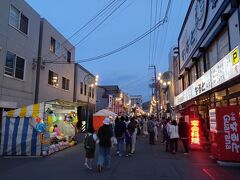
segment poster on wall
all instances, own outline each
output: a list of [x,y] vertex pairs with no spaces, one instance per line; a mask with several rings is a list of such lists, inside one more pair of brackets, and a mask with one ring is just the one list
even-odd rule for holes
[[210,109],[209,112],[210,128],[210,131],[215,132],[216,130],[216,109]]

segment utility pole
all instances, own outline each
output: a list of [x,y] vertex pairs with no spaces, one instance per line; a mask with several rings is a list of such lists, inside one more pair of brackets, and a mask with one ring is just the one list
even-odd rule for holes
[[154,92],[156,99],[157,102],[156,105],[157,119],[159,119],[159,104],[158,100],[159,102],[158,96],[158,92],[157,79],[156,70],[156,66],[154,65],[150,65],[152,66],[148,66],[154,69]]

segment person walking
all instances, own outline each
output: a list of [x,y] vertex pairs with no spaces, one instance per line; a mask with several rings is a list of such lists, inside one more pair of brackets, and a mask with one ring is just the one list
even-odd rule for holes
[[131,144],[131,154],[135,153],[136,140],[137,136],[138,128],[137,130],[138,123],[134,117],[132,117],[129,124],[128,123],[128,128],[131,134],[131,139],[132,137]]
[[175,154],[177,152],[178,148],[178,140],[179,136],[178,129],[177,121],[175,120],[173,120],[171,125],[169,129],[170,139],[170,149],[173,154]]
[[186,123],[184,117],[180,117],[178,126],[179,130],[179,135],[184,147],[184,151],[185,149],[184,153],[186,156],[189,152],[189,136],[190,132],[189,125],[187,122]]
[[145,115],[143,118],[143,135],[147,136],[148,135],[147,126],[147,118]]
[[125,140],[126,148],[126,152],[125,156],[128,157],[130,155],[131,155],[132,141],[132,136],[131,131],[129,125],[125,132]]
[[99,153],[98,157],[97,166],[98,172],[101,172],[103,167],[110,168],[110,150],[112,145],[112,141],[111,140],[113,136],[113,131],[111,126],[110,123],[111,122],[109,118],[105,118],[103,121],[103,126],[100,127],[97,135],[99,139]]
[[154,117],[152,114],[150,118],[148,121],[147,125],[149,136],[149,143],[150,145],[154,145],[155,144],[154,140],[155,136],[154,129],[155,124],[154,121]]
[[164,129],[166,137],[165,136],[166,140],[166,152],[169,152],[170,150],[169,145],[170,147],[170,130],[171,122],[169,118],[167,118],[166,121],[165,129]]
[[94,158],[96,146],[97,139],[98,139],[96,134],[95,133],[93,128],[90,128],[86,134],[84,140],[84,148],[86,153],[85,157],[85,161],[84,165],[90,170],[92,170],[92,162]]
[[115,134],[117,141],[117,154],[118,156],[122,156],[123,153],[124,139],[126,128],[126,124],[124,122],[125,117],[124,119],[123,115],[120,119],[121,120],[117,119],[115,121],[115,129],[114,127]]

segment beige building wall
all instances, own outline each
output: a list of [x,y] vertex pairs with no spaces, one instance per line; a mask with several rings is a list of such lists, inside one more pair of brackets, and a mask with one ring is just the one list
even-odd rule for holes
[[[29,6],[25,1],[21,0],[1,0],[0,3],[0,108],[15,108],[20,107],[24,105],[28,105],[33,103],[34,99],[35,84],[36,78],[36,70],[33,65],[34,60],[36,60],[38,53],[39,30],[40,28],[40,15]],[[5,68],[6,56],[8,51],[17,55],[25,60],[24,79],[20,80],[14,77],[9,76],[5,74]],[[21,13],[28,18],[28,33],[24,34],[19,28],[16,28],[9,23],[10,12],[11,4]]]
[[[54,63],[43,63],[40,73],[39,92],[39,102],[56,100],[57,99],[73,102],[74,80],[74,69],[75,53],[75,49],[72,44],[69,43],[64,36],[59,33],[46,19],[42,19],[42,26],[43,30],[42,37],[41,56],[43,61],[54,61]],[[56,53],[51,52],[50,49],[51,41],[51,37],[55,39],[55,41],[61,43],[61,50],[60,55],[56,55]],[[49,71],[51,71],[58,74],[58,85],[56,88],[48,83]],[[62,78],[64,77],[70,80],[69,90],[64,90],[62,87]],[[67,63],[67,61],[64,57],[64,48],[71,52],[71,63]]]

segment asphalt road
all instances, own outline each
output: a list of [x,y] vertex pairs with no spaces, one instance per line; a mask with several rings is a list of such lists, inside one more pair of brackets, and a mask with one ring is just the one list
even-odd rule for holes
[[73,147],[54,154],[48,157],[32,158],[0,158],[0,180],[68,180],[72,179],[83,180],[158,180],[170,180],[186,179],[203,180],[208,179],[225,180],[240,179],[240,167],[221,167],[213,160],[209,159],[209,153],[200,151],[193,151],[188,155],[183,155],[181,146],[178,154],[171,154],[164,151],[164,145],[159,143],[153,146],[148,145],[148,138],[139,137],[137,143],[136,154],[131,157],[119,157],[114,155],[114,149],[113,149],[110,169],[105,169],[102,173],[98,173],[95,168],[91,171],[86,169],[84,166],[84,150],[81,143]]

